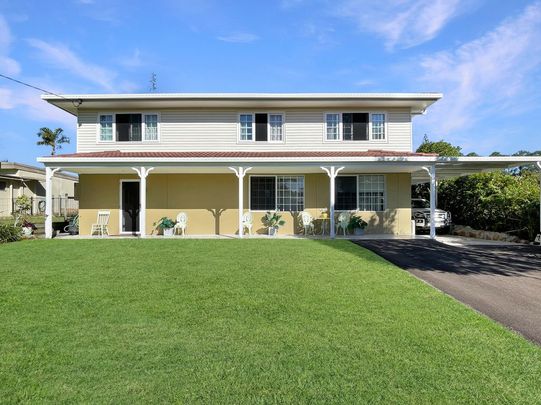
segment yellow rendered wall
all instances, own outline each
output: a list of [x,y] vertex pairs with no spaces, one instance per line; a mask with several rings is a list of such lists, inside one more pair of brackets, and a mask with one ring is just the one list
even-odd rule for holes
[[[238,185],[236,176],[232,174],[150,174],[147,178],[147,234],[156,234],[153,224],[165,215],[174,219],[180,211],[188,213],[188,234],[195,235],[224,234],[238,234]],[[82,174],[79,179],[80,207],[80,233],[87,236],[90,232],[91,224],[96,221],[98,210],[111,210],[109,229],[111,234],[119,234],[120,179],[138,179],[133,175],[120,175],[114,174],[98,175]],[[411,181],[410,174],[386,174],[387,211],[381,212],[358,212],[369,224],[366,233],[381,233],[407,235],[411,233],[410,185]],[[329,180],[326,174],[305,174],[305,210],[318,218],[322,210],[328,208],[329,196]],[[299,233],[298,219],[288,212],[282,213],[287,225],[280,229],[281,234]],[[261,221],[264,212],[253,212],[254,230],[260,233],[267,233]],[[245,179],[244,207],[246,212],[249,202],[249,175]]]

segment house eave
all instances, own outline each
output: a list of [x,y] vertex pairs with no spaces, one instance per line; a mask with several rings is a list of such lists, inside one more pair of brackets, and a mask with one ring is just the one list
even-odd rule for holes
[[225,108],[229,109],[262,108],[396,108],[409,108],[412,114],[422,114],[432,104],[442,98],[442,93],[150,93],[146,94],[88,94],[42,95],[42,99],[76,116],[79,110],[87,110],[141,109],[196,108]]

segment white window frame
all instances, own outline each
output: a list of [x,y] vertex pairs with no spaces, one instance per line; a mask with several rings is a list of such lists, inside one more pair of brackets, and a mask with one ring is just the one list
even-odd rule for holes
[[[244,144],[249,143],[247,144],[255,143],[255,113],[251,112],[239,112],[237,115],[237,143]],[[245,140],[241,139],[241,115],[251,115],[252,117],[252,139],[250,140]]]
[[[248,210],[253,213],[272,212],[291,212],[289,211],[278,211],[278,177],[302,177],[303,179],[304,190],[303,191],[303,211],[306,207],[306,180],[305,175],[293,174],[268,175],[264,174],[256,174],[254,175],[249,175],[248,188]],[[275,182],[275,188],[274,209],[270,210],[251,210],[251,177],[273,177]]]
[[[100,113],[98,114],[97,125],[97,142],[100,143],[114,143],[115,141],[116,133],[115,114],[113,113]],[[111,116],[112,118],[112,139],[110,140],[102,140],[101,137],[101,116]]]
[[[326,143],[331,143],[340,142],[358,144],[371,142],[384,143],[388,143],[388,121],[387,119],[388,115],[386,111],[378,111],[356,110],[342,110],[340,111],[325,111],[323,114],[323,141]],[[369,115],[368,130],[368,140],[343,140],[343,113],[365,113]],[[372,132],[372,114],[383,114],[385,119],[384,128],[384,133],[385,137],[382,139],[374,139]],[[327,139],[327,114],[339,114],[339,130],[338,139]]]
[[[327,142],[333,143],[342,141],[342,131],[343,133],[342,124],[342,113],[337,111],[327,111],[329,112],[324,112],[323,117],[323,129],[324,127],[323,135],[324,141]],[[330,114],[334,115],[338,114],[338,138],[336,139],[328,139],[327,134],[327,115],[332,115]]]
[[[255,111],[251,112],[239,112],[237,115],[237,144],[250,144],[254,143],[261,144],[269,143],[278,144],[285,143],[286,137],[286,116],[285,112],[279,111],[274,112],[274,111]],[[267,142],[256,142],[256,128],[255,115],[258,114],[267,114]],[[282,115],[282,140],[276,141],[270,140],[270,115]],[[252,140],[245,140],[241,139],[241,124],[240,119],[241,115],[252,115]]]
[[[388,139],[388,127],[387,112],[374,111],[369,113],[369,139],[374,142],[384,142],[386,143]],[[383,139],[374,139],[373,136],[373,131],[372,116],[376,114],[379,114],[384,116],[384,135]]]
[[[358,212],[371,212],[382,213],[388,210],[387,191],[387,178],[386,174],[382,173],[368,173],[348,174],[344,173],[336,177],[356,177],[356,206],[355,210],[334,210],[337,212],[349,212],[353,211]],[[359,176],[383,176],[383,183],[384,191],[383,196],[384,200],[383,207],[383,211],[372,211],[360,210],[359,187]]]
[[[99,112],[97,118],[97,135],[96,139],[98,144],[109,144],[113,143],[120,144],[126,144],[159,143],[161,140],[161,116],[160,112],[154,111],[123,111],[121,112]],[[142,122],[141,121],[142,141],[117,141],[116,136],[116,114],[141,114]],[[100,139],[101,132],[100,117],[103,115],[113,115],[113,141],[104,141]],[[157,140],[145,140],[146,126],[144,116],[146,115],[157,115]]]
[[[285,141],[285,113],[283,112],[268,112],[267,115],[267,142],[270,143],[284,143]],[[271,134],[270,115],[278,115],[282,117],[282,139],[280,140],[270,140]]]

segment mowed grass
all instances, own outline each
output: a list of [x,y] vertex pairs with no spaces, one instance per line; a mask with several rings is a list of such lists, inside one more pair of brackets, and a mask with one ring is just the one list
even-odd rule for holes
[[541,350],[537,346],[421,282],[377,256],[346,241],[270,240],[40,240],[0,245],[0,402],[23,402],[149,403],[160,402],[197,403],[357,403],[361,402],[406,403],[541,403]]

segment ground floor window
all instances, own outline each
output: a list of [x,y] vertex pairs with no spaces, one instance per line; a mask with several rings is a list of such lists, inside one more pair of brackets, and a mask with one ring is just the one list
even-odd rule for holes
[[356,175],[354,176],[337,176],[335,186],[335,210],[341,210],[378,211],[385,211],[385,175]]
[[250,176],[250,210],[257,211],[304,211],[304,176]]

